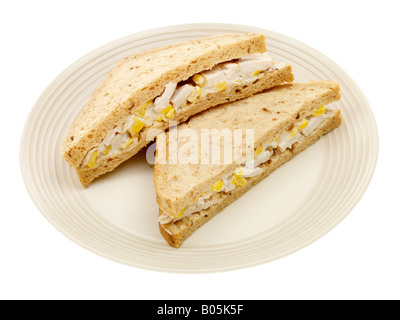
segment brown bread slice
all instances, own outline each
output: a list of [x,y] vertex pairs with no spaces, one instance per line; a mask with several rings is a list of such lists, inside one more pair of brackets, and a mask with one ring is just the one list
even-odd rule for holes
[[[198,99],[187,108],[176,114],[176,116],[173,120],[179,123],[186,121],[191,116],[207,109],[229,101],[235,101],[243,98],[248,97],[261,91],[293,80],[292,70],[290,64],[285,64],[283,67],[277,70],[265,73],[255,80],[257,82],[250,84],[238,84],[230,87],[222,92],[212,92]],[[107,172],[114,170],[117,166],[137,153],[150,142],[147,138],[147,133],[154,129],[166,130],[169,124],[165,122],[156,122],[154,126],[148,128],[144,128],[140,134],[138,144],[117,154],[110,155],[101,159],[94,168],[90,168],[86,167],[82,168],[78,167],[76,171],[82,185],[86,187],[97,177]]]
[[[190,129],[199,133],[206,129],[250,129],[254,129],[254,150],[263,145],[270,144],[283,134],[292,130],[294,124],[302,122],[321,106],[340,99],[340,89],[338,83],[331,81],[313,81],[306,83],[294,83],[282,85],[245,99],[223,105],[217,108],[208,110],[193,117],[187,122],[178,126],[176,130]],[[212,184],[233,172],[239,165],[234,161],[230,164],[198,164],[166,163],[162,161],[169,158],[168,148],[169,136],[172,131],[165,135],[157,136],[156,160],[154,174],[154,179],[157,195],[157,201],[160,208],[159,215],[164,213],[173,218],[177,218],[182,209],[194,203]],[[282,152],[276,150],[270,161],[259,165],[262,170],[261,174],[248,178],[244,186],[236,188],[229,192],[217,192],[212,194],[212,199],[219,199],[219,202],[205,209],[178,220],[165,224],[159,223],[160,232],[171,246],[177,247],[198,228],[268,175],[274,170],[291,159],[297,154],[316,142],[321,137],[341,124],[340,110],[327,109],[325,113],[326,118],[323,123],[302,141],[296,143],[290,148]],[[178,141],[178,150],[186,141]],[[221,153],[225,141],[221,138]]]
[[[162,94],[166,84],[172,81],[177,82],[185,80],[195,74],[208,69],[219,63],[239,58],[251,53],[262,53],[266,52],[265,36],[258,33],[249,33],[245,34],[225,34],[192,40],[134,54],[118,62],[96,89],[73,123],[62,144],[62,154],[66,161],[74,168],[78,168],[88,151],[97,146],[106,135],[116,127],[124,122],[128,116],[133,114],[146,102]],[[121,159],[125,159],[137,152],[140,148],[136,148],[135,152],[122,156]],[[120,162],[114,159],[109,162],[109,168]],[[88,183],[91,178],[83,178],[84,182]],[[188,117],[186,113],[182,118]],[[192,114],[196,111],[187,113]]]
[[[179,125],[178,130],[189,128],[199,131],[206,129],[222,129],[227,128],[231,130],[240,129],[246,130],[250,128],[254,130],[254,144],[255,148],[267,142],[275,141],[279,135],[286,131],[296,122],[300,121],[308,116],[322,105],[325,105],[340,98],[340,89],[338,83],[331,81],[313,81],[306,83],[293,83],[279,86],[248,98],[214,108],[194,116],[186,123]],[[161,209],[172,217],[177,217],[181,210],[191,204],[213,183],[234,170],[237,165],[234,161],[230,164],[168,164],[160,163],[158,155],[156,157],[154,172],[154,179],[157,195],[157,201]],[[163,144],[159,143],[157,147],[157,154],[163,154]],[[167,133],[166,140],[166,149],[167,159],[169,158],[168,149],[169,138]],[[221,143],[221,150],[225,146]]]
[[[162,225],[159,222],[159,229],[162,235],[168,243],[175,248],[179,248],[182,244],[191,234],[230,204],[245,193],[251,188],[265,178],[276,169],[319,140],[323,135],[328,133],[340,125],[341,121],[340,110],[328,111],[330,117],[324,123],[303,141],[294,145],[292,149],[288,149],[274,157],[270,163],[267,162],[261,165],[262,173],[249,179],[244,187],[236,188],[227,194],[221,194],[222,201],[206,209],[177,221]],[[159,210],[159,216],[163,212]]]

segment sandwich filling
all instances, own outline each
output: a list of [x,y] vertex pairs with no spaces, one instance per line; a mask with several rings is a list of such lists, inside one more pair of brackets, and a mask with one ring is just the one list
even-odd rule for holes
[[84,158],[80,166],[82,168],[91,168],[95,167],[99,160],[107,155],[120,152],[133,147],[138,142],[140,132],[146,127],[151,127],[157,122],[166,122],[174,119],[175,115],[201,97],[211,93],[221,92],[232,86],[240,84],[252,83],[259,78],[266,72],[277,70],[283,67],[283,64],[275,62],[266,54],[251,54],[242,58],[235,60],[218,64],[211,69],[194,75],[188,80],[177,83],[171,82],[167,84],[163,93],[158,97],[153,100],[149,101],[140,107],[135,114],[126,119],[124,124],[116,128],[102,140],[98,147],[91,149]]
[[254,152],[254,159],[246,160],[231,173],[212,184],[209,191],[205,192],[198,198],[196,202],[188,206],[181,211],[176,218],[170,216],[165,212],[158,218],[161,225],[177,221],[192,214],[208,208],[222,200],[222,196],[216,196],[216,194],[223,193],[228,193],[236,188],[245,186],[247,182],[247,178],[255,177],[263,172],[261,166],[266,163],[270,163],[272,158],[279,152],[283,152],[287,149],[292,147],[295,143],[301,142],[330,117],[325,112],[325,107],[322,106],[309,116],[294,125],[292,129],[280,135],[274,142],[258,147]]

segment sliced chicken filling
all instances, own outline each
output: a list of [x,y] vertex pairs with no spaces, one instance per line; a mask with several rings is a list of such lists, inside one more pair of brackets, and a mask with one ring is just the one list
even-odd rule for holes
[[283,152],[287,149],[292,147],[295,143],[301,142],[315,130],[329,117],[325,112],[325,107],[321,106],[308,117],[300,122],[295,124],[292,130],[282,134],[272,143],[261,146],[254,151],[254,159],[245,161],[230,174],[226,176],[222,179],[217,181],[211,186],[209,191],[204,193],[198,198],[196,202],[181,210],[176,218],[170,217],[165,211],[159,218],[159,223],[165,224],[177,221],[199,211],[204,210],[217,203],[222,201],[222,197],[218,197],[212,196],[216,193],[225,192],[230,192],[236,188],[245,186],[247,182],[247,178],[255,177],[263,172],[261,165],[267,162],[279,151]]
[[201,97],[211,92],[221,92],[234,85],[250,83],[262,76],[264,72],[268,72],[282,68],[284,64],[276,62],[266,54],[251,54],[247,56],[236,60],[219,64],[209,70],[196,74],[189,79],[178,83],[171,82],[167,84],[163,93],[158,97],[142,105],[136,113],[128,118],[123,125],[114,129],[114,131],[104,138],[97,148],[91,149],[84,158],[81,164],[81,168],[91,168],[95,167],[100,158],[104,157],[109,154],[118,153],[126,149],[132,148],[139,141],[139,135],[143,128],[153,126],[155,122],[167,122],[174,119],[175,115],[182,109],[188,106]]

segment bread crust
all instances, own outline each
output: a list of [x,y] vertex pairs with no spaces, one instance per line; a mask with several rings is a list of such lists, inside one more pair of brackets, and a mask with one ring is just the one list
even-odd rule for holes
[[[279,153],[272,159],[271,163],[265,163],[261,165],[262,173],[254,177],[248,179],[245,187],[236,188],[227,195],[223,195],[223,201],[197,213],[191,215],[175,222],[163,225],[159,223],[159,228],[160,232],[169,245],[178,249],[186,239],[196,230],[220,212],[227,206],[241,196],[251,188],[265,178],[271,173],[282,165],[290,160],[295,156],[319,140],[323,135],[328,133],[340,125],[341,121],[340,110],[331,110],[331,115],[318,129],[301,142],[294,145],[292,149],[288,149],[283,152]],[[159,210],[159,216],[163,212]]]
[[266,52],[265,35],[258,33],[247,33],[245,34],[225,34],[192,40],[134,54],[118,62],[106,76],[93,93],[71,126],[62,143],[61,153],[65,159],[72,167],[77,168],[81,163],[88,151],[97,146],[106,135],[116,127],[122,124],[128,116],[133,114],[146,102],[155,98],[161,94],[169,82],[180,82],[199,72],[209,69],[219,63],[239,58],[251,53],[262,53]]

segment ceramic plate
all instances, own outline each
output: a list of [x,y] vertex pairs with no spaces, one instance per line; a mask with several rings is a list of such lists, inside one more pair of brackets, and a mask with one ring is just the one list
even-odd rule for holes
[[[106,258],[136,267],[167,272],[214,272],[236,269],[265,263],[297,251],[323,236],[343,220],[361,198],[372,177],[378,154],[378,138],[376,124],[368,102],[353,80],[337,65],[321,53],[298,41],[277,33],[249,26],[217,24],[190,24],[162,28],[139,33],[117,40],[93,51],[72,64],[53,81],[38,99],[26,123],[21,141],[20,158],[23,177],[28,191],[39,210],[54,227],[79,245]],[[342,110],[343,121],[341,126],[276,171],[198,230],[178,249],[171,248],[158,233],[158,209],[153,181],[153,167],[147,163],[145,150],[112,172],[97,180],[86,189],[82,188],[74,171],[62,158],[60,148],[62,140],[71,124],[97,85],[117,61],[135,52],[189,39],[227,32],[261,32],[266,35],[268,52],[275,60],[291,62],[296,81],[327,80],[337,81],[341,85],[342,99],[334,104]]]

